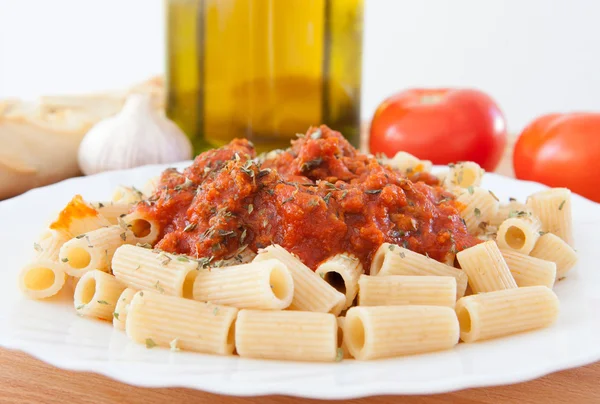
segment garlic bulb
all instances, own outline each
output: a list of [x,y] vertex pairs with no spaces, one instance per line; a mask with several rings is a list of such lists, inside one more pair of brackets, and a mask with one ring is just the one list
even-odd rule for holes
[[104,171],[130,168],[148,164],[170,163],[190,159],[192,154],[192,147],[190,141],[177,125],[152,108],[152,100],[148,95],[138,94],[132,94],[127,99],[122,109],[118,114],[100,121],[90,129],[83,139],[79,147],[78,162],[81,170],[84,174],[88,175]]

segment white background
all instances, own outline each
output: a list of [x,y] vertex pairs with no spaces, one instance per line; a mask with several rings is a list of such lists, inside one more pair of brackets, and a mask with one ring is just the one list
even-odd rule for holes
[[[503,0],[489,1],[467,0],[424,0],[418,1],[366,0],[362,117],[368,119],[382,99],[399,89],[417,86],[462,86],[477,87],[491,94],[499,103],[507,115],[510,130],[517,131],[537,115],[551,111],[600,110],[600,2],[592,0]],[[0,0],[0,98],[10,96],[32,98],[44,94],[88,92],[122,88],[163,71],[164,33],[163,0]]]

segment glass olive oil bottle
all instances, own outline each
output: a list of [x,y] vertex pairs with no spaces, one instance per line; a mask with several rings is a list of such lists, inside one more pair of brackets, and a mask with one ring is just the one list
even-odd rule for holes
[[359,144],[363,0],[167,0],[167,73],[168,101],[167,114],[190,136],[197,152],[228,143],[231,139],[245,137],[251,140],[259,151],[288,147],[290,139],[312,126],[324,123],[341,132],[358,148]]

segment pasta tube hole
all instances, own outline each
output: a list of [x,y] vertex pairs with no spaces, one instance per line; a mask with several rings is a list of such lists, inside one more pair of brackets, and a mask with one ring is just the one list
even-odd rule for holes
[[184,280],[182,288],[182,297],[190,299],[193,299],[193,293],[194,283],[196,278],[198,274],[198,270],[193,270],[188,272]]
[[92,276],[88,278],[84,279],[85,284],[81,286],[81,292],[79,297],[80,299],[80,304],[87,304],[91,302],[96,292],[96,280]]
[[44,290],[50,288],[55,282],[55,273],[51,269],[44,267],[36,267],[29,270],[26,274],[24,280],[25,285],[28,289],[35,290]]
[[135,236],[139,238],[144,237],[149,235],[151,231],[151,224],[147,220],[141,219],[135,219],[128,224],[131,226],[131,231],[133,232]]
[[333,271],[329,272],[327,272],[324,276],[324,280],[341,293],[345,295],[346,293],[346,285],[344,279],[340,273]]
[[348,337],[347,344],[353,347],[356,352],[361,351],[365,344],[365,328],[362,319],[359,317],[353,317],[349,318],[346,318],[347,326],[347,331],[346,337]]
[[67,262],[70,267],[77,269],[81,269],[86,267],[90,264],[91,260],[91,256],[89,252],[83,248],[79,247],[73,247],[75,248],[70,248],[67,252],[65,257],[68,261]]
[[457,312],[457,316],[459,321],[461,332],[466,333],[472,332],[471,331],[472,324],[471,320],[471,316],[469,312],[465,307],[460,307]]
[[505,240],[510,248],[518,250],[524,247],[526,239],[526,235],[521,228],[514,226],[510,226],[505,234]]
[[462,168],[459,171],[456,176],[456,182],[460,187],[467,188],[474,185],[477,179],[477,174],[473,171],[475,170]]
[[277,299],[281,300],[285,300],[289,296],[291,292],[289,288],[288,277],[285,269],[279,267],[275,267],[270,273],[269,280],[270,286],[273,294]]

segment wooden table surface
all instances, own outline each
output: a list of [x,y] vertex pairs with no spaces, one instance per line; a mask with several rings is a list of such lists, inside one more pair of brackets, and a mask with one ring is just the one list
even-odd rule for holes
[[[99,375],[61,370],[46,364],[23,353],[0,349],[0,404],[51,404],[80,403],[86,404],[129,403],[157,404],[162,403],[195,403],[238,404],[325,403],[325,401],[303,399],[281,396],[239,397],[222,396],[183,388],[149,389],[130,386]],[[428,396],[384,396],[345,401],[357,404],[377,404],[401,402],[408,404],[434,404],[457,403],[471,404],[514,403],[526,404],[549,403],[600,404],[600,362],[579,368],[558,372],[533,381],[507,386],[471,389],[451,393]],[[509,144],[505,157],[497,171],[505,175],[512,175]]]

